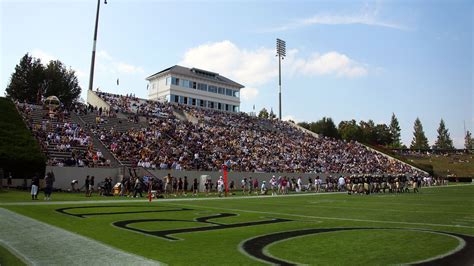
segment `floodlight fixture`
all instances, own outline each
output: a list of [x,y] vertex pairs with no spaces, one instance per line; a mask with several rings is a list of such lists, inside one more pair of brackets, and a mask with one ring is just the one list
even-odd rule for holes
[[283,119],[282,118],[281,96],[281,60],[285,58],[286,56],[286,42],[278,38],[276,40],[276,49],[277,55],[279,59],[279,120]]

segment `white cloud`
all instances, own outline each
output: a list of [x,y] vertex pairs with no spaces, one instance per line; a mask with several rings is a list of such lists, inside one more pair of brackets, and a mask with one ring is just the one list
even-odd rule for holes
[[79,69],[78,68],[75,72],[76,76],[80,79],[82,78],[86,78],[87,76],[86,72]]
[[107,51],[103,50],[101,50],[97,52],[97,57],[100,58],[107,60],[113,60],[113,58],[109,55]]
[[[190,49],[185,52],[182,60],[178,64],[188,67],[193,67],[200,68],[216,72],[228,77],[246,86],[241,92],[243,99],[248,100],[254,99],[259,96],[259,91],[258,87],[278,78],[278,61],[275,57],[275,53],[274,49],[262,47],[251,50],[240,48],[229,40],[224,41],[204,44]],[[292,49],[287,52],[288,55],[284,62],[286,68],[290,75],[305,75],[309,76],[320,75],[335,75],[339,77],[360,77],[368,75],[368,71],[366,66],[352,59],[347,55],[336,52],[330,52],[323,54],[314,54],[307,59],[298,57],[298,50]]]
[[314,25],[350,25],[357,24],[371,26],[383,27],[401,30],[412,30],[408,27],[399,23],[385,21],[379,17],[379,7],[371,8],[367,6],[357,13],[347,14],[325,14],[321,13],[307,18],[299,19],[283,25],[265,30],[265,32],[278,32],[283,31]]
[[292,66],[292,72],[300,73],[308,75],[335,75],[345,77],[350,77],[350,78],[366,76],[368,73],[367,67],[349,58],[347,55],[333,51],[321,55],[319,54],[315,54],[311,55],[308,59],[296,59]]
[[139,66],[137,66],[123,62],[117,60],[113,57],[106,51],[105,50],[101,50],[97,52],[97,57],[102,61],[97,64],[98,68],[99,71],[108,72],[116,74],[118,71],[118,73],[129,74],[142,74],[145,72],[143,68]]
[[253,100],[257,97],[259,93],[258,89],[254,88],[252,88],[246,87],[240,90],[240,92],[241,98],[247,101]]
[[320,24],[325,25],[342,25],[359,24],[371,26],[375,26],[391,28],[402,30],[408,30],[408,28],[402,25],[396,23],[386,22],[377,19],[376,14],[366,13],[365,14],[347,15],[316,15],[312,17],[304,19],[299,21],[299,24],[303,26],[310,25]]
[[189,67],[194,67],[201,68],[220,73],[247,86],[252,86],[264,84],[276,76],[278,72],[275,68],[274,51],[269,49],[261,48],[254,50],[249,50],[241,49],[231,42],[227,40],[220,42],[205,44],[199,46],[188,50],[179,64]]
[[31,53],[32,56],[41,60],[42,64],[47,64],[52,60],[57,60],[57,57],[54,56],[40,49],[36,48],[37,49],[33,49]]
[[144,71],[142,67],[140,67],[128,64],[121,62],[119,62],[114,64],[118,71],[122,73],[144,73]]

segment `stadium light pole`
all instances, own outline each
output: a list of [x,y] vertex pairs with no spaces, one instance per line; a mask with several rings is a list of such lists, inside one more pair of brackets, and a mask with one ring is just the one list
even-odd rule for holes
[[281,96],[281,61],[286,55],[286,42],[282,40],[277,38],[276,41],[276,45],[277,55],[279,59],[279,120],[283,119],[282,118]]
[[[100,4],[101,0],[98,0],[97,4],[97,8],[95,25],[94,36],[92,53],[91,66],[90,71],[89,90],[92,90],[93,88],[94,69],[95,63],[96,46],[97,38],[98,25],[99,17]],[[107,0],[104,0],[104,4],[107,4]]]

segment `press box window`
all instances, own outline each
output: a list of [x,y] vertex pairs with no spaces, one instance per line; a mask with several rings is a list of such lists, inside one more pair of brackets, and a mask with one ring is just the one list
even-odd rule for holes
[[172,85],[180,86],[179,85],[180,81],[179,78],[172,77],[171,81]]

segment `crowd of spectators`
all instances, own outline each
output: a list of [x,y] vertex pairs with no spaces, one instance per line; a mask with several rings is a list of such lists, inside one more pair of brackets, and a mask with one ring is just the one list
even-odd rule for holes
[[[95,151],[91,137],[80,125],[71,121],[70,116],[70,111],[62,107],[54,111],[54,116],[51,111],[44,110],[43,106],[17,103],[17,107],[34,136],[38,141],[41,148],[48,156],[47,164],[55,166],[76,166],[83,167],[106,166],[110,165],[110,160],[107,160],[100,151]],[[40,112],[42,117],[40,121],[33,119],[33,112]]]
[[[233,113],[175,104],[144,100],[129,95],[123,96],[99,92],[98,94],[118,112],[132,113],[147,118],[148,126],[119,133],[113,129],[97,131],[97,134],[119,160],[132,160],[135,165],[156,169],[217,170],[225,163],[231,171],[265,172],[308,172],[319,173],[323,172],[360,174],[367,173],[379,174],[386,173],[415,173],[411,167],[371,150],[357,142],[349,142],[323,137],[317,138],[296,128],[288,122],[258,118],[242,113]],[[175,117],[173,110],[182,111],[196,118],[197,122],[192,122]]]

